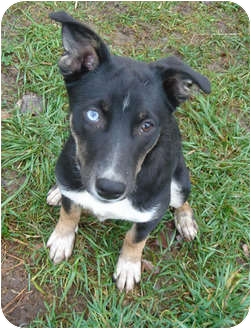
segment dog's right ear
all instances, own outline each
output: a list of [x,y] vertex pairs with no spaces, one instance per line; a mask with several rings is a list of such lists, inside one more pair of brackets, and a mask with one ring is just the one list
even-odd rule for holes
[[58,65],[62,74],[66,80],[74,80],[79,78],[83,74],[94,70],[105,61],[109,61],[110,57],[110,54],[108,49],[99,36],[89,28],[83,24],[79,22],[63,11],[58,11],[60,12],[51,13],[49,17],[62,24],[62,35],[63,45],[65,52],[59,61]]

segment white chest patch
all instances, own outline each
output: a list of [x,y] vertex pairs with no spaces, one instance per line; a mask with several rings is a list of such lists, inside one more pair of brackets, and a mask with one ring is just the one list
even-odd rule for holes
[[157,210],[157,206],[150,210],[141,211],[143,210],[137,210],[132,204],[130,200],[126,199],[117,202],[107,203],[99,201],[99,200],[86,191],[80,192],[72,191],[68,191],[61,188],[61,193],[75,203],[79,205],[83,208],[88,210],[94,214],[100,221],[107,219],[118,219],[136,222],[140,223],[147,222],[153,220]]

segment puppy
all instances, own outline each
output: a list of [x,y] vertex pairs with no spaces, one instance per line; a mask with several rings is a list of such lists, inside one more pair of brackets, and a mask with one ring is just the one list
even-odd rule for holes
[[189,98],[190,89],[193,83],[206,93],[210,93],[210,84],[207,78],[195,71],[176,57],[170,57],[148,64],[123,57],[112,55],[108,48],[99,36],[85,25],[77,21],[63,11],[51,14],[52,19],[62,24],[62,36],[64,53],[59,61],[59,68],[64,79],[69,98],[70,112],[70,135],[57,161],[56,170],[57,187],[49,193],[47,201],[51,204],[61,203],[61,207],[59,220],[47,244],[50,249],[50,257],[56,263],[69,258],[72,251],[82,209],[88,210],[100,220],[111,219],[127,220],[133,222],[132,228],[126,234],[113,277],[119,290],[129,291],[141,280],[141,256],[148,235],[159,223],[169,206],[175,208],[174,219],[178,231],[187,240],[192,240],[196,235],[198,228],[191,209],[187,201],[190,190],[189,176],[182,153],[180,132],[173,114],[177,106]]

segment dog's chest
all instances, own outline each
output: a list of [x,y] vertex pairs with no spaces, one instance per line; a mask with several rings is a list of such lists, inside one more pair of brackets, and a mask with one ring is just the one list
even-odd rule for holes
[[88,192],[84,191],[80,192],[61,189],[62,196],[63,195],[82,207],[84,209],[86,209],[91,212],[101,221],[108,219],[118,219],[131,221],[136,222],[147,222],[153,220],[155,215],[157,211],[157,207],[153,207],[152,209],[148,210],[140,210],[134,207],[129,199],[125,199],[120,201],[109,203],[102,202],[97,199]]

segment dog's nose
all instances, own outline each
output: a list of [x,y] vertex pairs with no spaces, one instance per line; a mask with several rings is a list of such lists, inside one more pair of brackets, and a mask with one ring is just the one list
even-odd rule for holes
[[107,200],[114,200],[118,199],[124,194],[126,187],[126,186],[124,183],[118,182],[103,178],[99,178],[96,182],[96,190],[99,196]]

